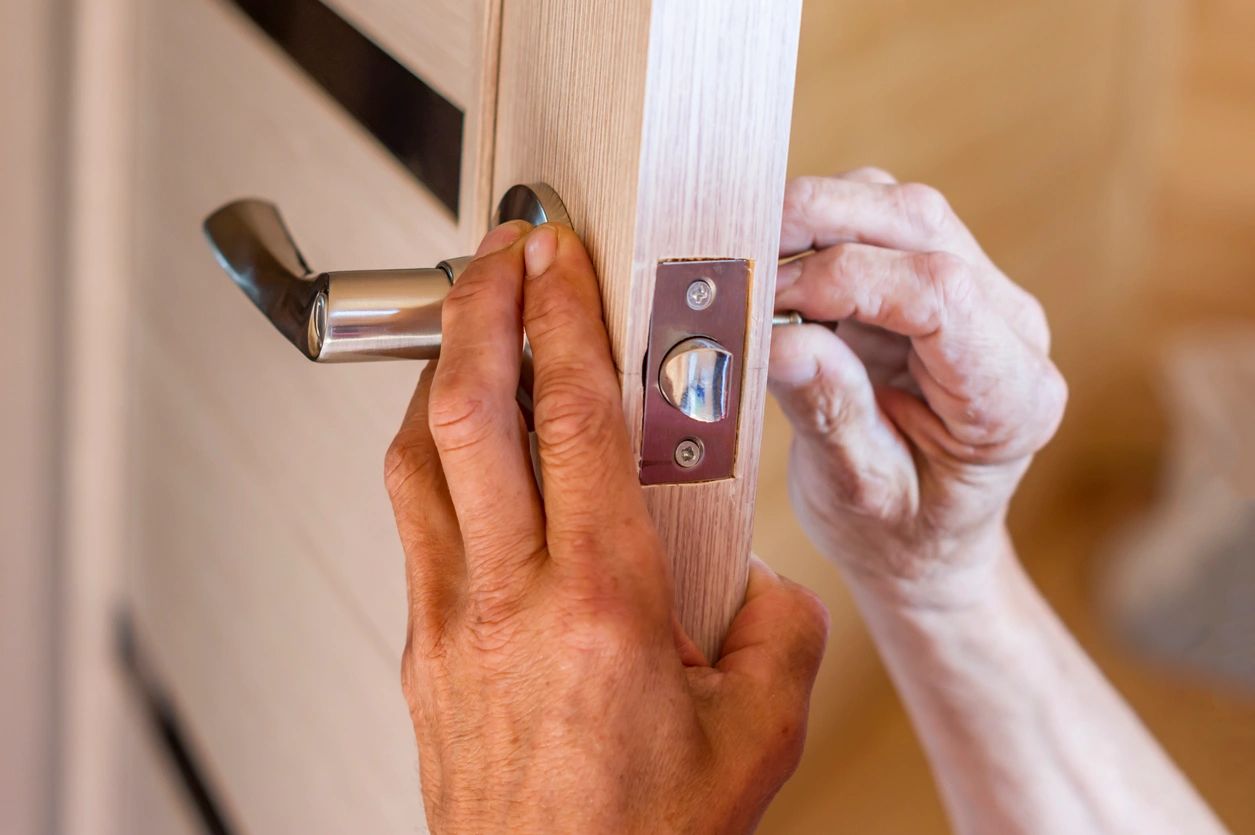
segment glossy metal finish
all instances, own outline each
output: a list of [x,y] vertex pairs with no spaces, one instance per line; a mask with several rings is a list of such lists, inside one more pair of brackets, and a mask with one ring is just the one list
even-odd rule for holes
[[565,206],[556,192],[545,183],[518,184],[507,190],[500,201],[493,222],[498,224],[513,220],[523,220],[535,225],[551,222],[569,226],[573,225]]
[[[314,273],[306,264],[274,204],[248,198],[223,206],[205,221],[204,231],[222,267],[284,337],[308,358],[322,363],[395,359],[428,360],[438,358],[441,341],[441,305],[451,285],[471,262],[470,256],[447,259],[434,268],[418,269]],[[550,222],[571,224],[560,197],[546,184],[517,185],[506,192],[497,211],[498,222],[520,219],[536,224]],[[532,374],[530,348],[525,348],[520,402],[529,409]]]
[[441,306],[451,284],[451,276],[441,268],[428,269],[329,273],[324,334],[317,360],[321,362],[361,361],[379,359],[434,359],[439,356],[441,341]]
[[715,341],[702,337],[686,339],[671,350],[665,358],[660,369],[659,386],[667,402],[691,419],[704,423],[715,423],[727,417],[732,354]]
[[[676,484],[731,478],[734,472],[748,312],[749,262],[742,260],[683,260],[659,262],[656,270],[651,325],[645,367],[644,413],[641,449],[641,480],[643,484]],[[698,281],[710,285],[710,291],[692,292]],[[692,441],[701,452],[696,457],[687,441]],[[691,294],[699,296],[696,310]]]
[[440,352],[440,305],[452,282],[453,267],[314,274],[305,262],[273,203],[251,199],[234,202],[216,211],[204,224],[206,235],[222,267],[268,319],[305,357],[322,363],[382,359],[434,359]]
[[257,200],[241,200],[219,209],[205,221],[204,229],[219,264],[285,338],[310,359],[317,359],[319,348],[310,337],[310,323],[316,300],[326,292],[327,280],[312,275],[273,204]]

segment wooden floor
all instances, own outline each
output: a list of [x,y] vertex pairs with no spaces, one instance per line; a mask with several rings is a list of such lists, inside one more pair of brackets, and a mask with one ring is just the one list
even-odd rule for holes
[[[1174,333],[1201,323],[1235,319],[1255,323],[1255,49],[1255,5],[1246,0],[1047,0],[1010,4],[986,0],[859,2],[809,3],[804,24],[791,167],[794,174],[834,171],[871,163],[942,186],[999,263],[1044,300],[1056,333],[1056,357],[1072,385],[1072,405],[1058,442],[1041,455],[1014,508],[1013,525],[1025,563],[1062,616],[1235,833],[1255,831],[1255,694],[1226,691],[1141,658],[1113,637],[1096,608],[1094,586],[1105,548],[1121,525],[1152,504],[1166,432],[1152,383],[1159,355]],[[833,613],[833,634],[812,711],[812,731],[803,765],[766,817],[764,833],[931,833],[948,831],[921,752],[836,574],[805,542],[788,508],[784,485],[787,432],[775,411],[769,413],[755,548],[779,568],[820,591]]]

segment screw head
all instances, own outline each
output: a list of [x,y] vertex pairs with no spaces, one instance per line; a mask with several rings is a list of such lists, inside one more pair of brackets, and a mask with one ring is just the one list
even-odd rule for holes
[[697,311],[706,310],[713,302],[716,290],[714,284],[707,279],[699,278],[690,283],[686,291],[686,302],[690,309]]
[[677,446],[674,453],[675,464],[684,469],[690,469],[697,466],[704,456],[704,448],[700,440],[688,438],[681,441]]

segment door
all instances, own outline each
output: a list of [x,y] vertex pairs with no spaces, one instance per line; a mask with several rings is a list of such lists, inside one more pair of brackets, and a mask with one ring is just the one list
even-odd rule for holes
[[[681,621],[711,654],[744,593],[800,8],[794,0],[677,0],[608,4],[566,0],[137,0],[133,253],[128,314],[126,619],[147,676],[178,720],[188,750],[223,817],[243,832],[411,832],[422,824],[415,750],[397,673],[406,629],[403,564],[382,482],[382,457],[421,369],[415,361],[316,365],[291,348],[214,264],[200,229],[206,214],[232,199],[255,195],[278,205],[309,262],[326,271],[424,267],[472,251],[501,195],[514,184],[547,183],[558,194],[599,271],[627,421],[641,459],[649,506],[672,556]],[[692,316],[708,302],[677,304],[697,281],[731,301],[727,409],[715,422],[692,424],[688,415],[654,420],[663,354],[679,336],[710,336]]]

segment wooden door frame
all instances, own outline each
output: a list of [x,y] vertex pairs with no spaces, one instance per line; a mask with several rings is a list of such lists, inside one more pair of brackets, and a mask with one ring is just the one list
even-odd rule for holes
[[65,138],[61,163],[65,194],[60,243],[64,287],[61,338],[61,473],[57,649],[57,830],[72,835],[115,832],[123,819],[119,808],[123,726],[127,695],[117,659],[116,622],[124,583],[123,544],[125,513],[127,353],[132,124],[137,115],[133,99],[133,42],[136,24],[132,0],[61,0],[65,24],[59,47],[67,67]]

